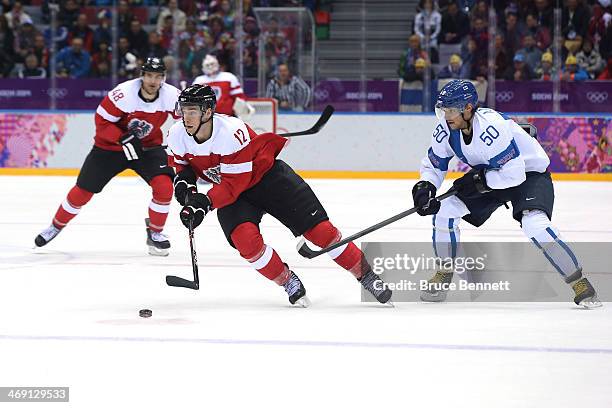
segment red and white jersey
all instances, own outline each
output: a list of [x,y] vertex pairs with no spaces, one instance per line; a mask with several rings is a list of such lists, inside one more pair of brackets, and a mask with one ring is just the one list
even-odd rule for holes
[[202,75],[195,78],[193,84],[209,85],[215,93],[217,101],[216,112],[228,115],[234,115],[233,108],[235,99],[238,97],[246,99],[244,92],[236,76],[229,72],[220,72],[215,75]]
[[177,120],[174,111],[180,90],[170,84],[164,83],[161,87],[157,98],[151,102],[147,102],[140,97],[141,78],[136,78],[122,83],[109,92],[97,108],[95,116],[96,131],[95,138],[95,145],[103,149],[118,151],[123,150],[118,141],[128,130],[137,127],[139,131],[139,137],[145,147],[162,145],[163,139],[161,128],[170,114]]
[[240,119],[225,115],[215,113],[212,120],[213,129],[211,137],[203,143],[198,143],[192,136],[188,135],[182,123],[178,122],[171,127],[168,133],[167,143],[171,153],[170,164],[174,166],[177,173],[189,166],[194,170],[198,177],[214,184],[207,194],[214,208],[222,208],[235,202],[239,195],[259,182],[265,174],[273,165],[276,158],[288,140],[273,133],[257,134]]

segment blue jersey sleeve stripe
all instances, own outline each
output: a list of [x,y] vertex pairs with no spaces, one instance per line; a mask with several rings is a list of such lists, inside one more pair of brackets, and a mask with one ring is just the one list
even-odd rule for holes
[[503,151],[489,160],[488,169],[499,169],[505,164],[509,161],[519,156],[520,152],[518,146],[513,138],[508,147]]
[[444,158],[438,156],[434,153],[432,148],[430,147],[428,151],[428,157],[433,166],[438,169],[442,171],[447,171],[448,169],[448,165],[452,157]]

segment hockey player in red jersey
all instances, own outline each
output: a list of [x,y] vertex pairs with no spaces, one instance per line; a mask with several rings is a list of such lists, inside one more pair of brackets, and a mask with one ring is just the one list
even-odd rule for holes
[[162,233],[168,214],[173,192],[174,169],[168,165],[168,157],[162,145],[163,137],[161,127],[166,121],[169,115],[174,115],[174,109],[180,90],[164,82],[166,70],[164,63],[159,58],[148,58],[142,67],[141,77],[121,83],[107,94],[96,110],[95,119],[96,130],[93,148],[87,156],[74,186],[56,212],[51,225],[35,238],[35,244],[40,248],[56,237],[63,229],[79,212],[95,193],[99,193],[114,176],[126,169],[131,168],[151,186],[153,196],[148,208],[148,216],[146,220],[147,244],[151,255],[168,255],[170,244],[167,237]]
[[246,101],[246,97],[237,77],[230,72],[220,71],[219,63],[216,57],[212,55],[206,55],[202,63],[202,69],[204,74],[195,78],[193,84],[209,85],[213,90],[216,96],[217,102],[216,112],[232,116],[235,115],[243,119],[247,118],[255,112],[255,109]]
[[[285,163],[276,158],[288,140],[273,133],[257,134],[240,119],[215,113],[216,100],[214,91],[208,86],[192,85],[181,92],[177,108],[184,122],[174,124],[169,131],[168,143],[177,175],[175,179],[175,198],[183,206],[180,217],[185,226],[197,227],[207,213],[215,209],[221,226],[228,241],[252,267],[264,276],[282,286],[288,294],[290,303],[305,307],[309,304],[304,286],[297,276],[271,247],[265,243],[258,227],[265,212],[277,219],[296,236],[302,235],[317,246],[324,247],[339,241],[342,235],[330,221],[324,208],[308,184]],[[351,272],[380,303],[388,303],[392,293],[382,285],[382,281],[373,271],[356,245],[349,243],[330,252],[331,258],[342,267]],[[212,183],[212,188],[205,194],[197,191],[196,184],[198,177]]]

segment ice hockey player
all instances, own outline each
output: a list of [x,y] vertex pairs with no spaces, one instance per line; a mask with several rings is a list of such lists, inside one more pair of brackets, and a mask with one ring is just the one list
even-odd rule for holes
[[216,112],[232,116],[236,116],[244,120],[248,120],[251,115],[255,113],[255,109],[246,101],[246,97],[237,77],[230,72],[220,71],[220,64],[215,56],[210,54],[205,56],[202,65],[203,75],[196,77],[193,84],[209,85],[215,93],[217,101],[217,105]]
[[[551,176],[547,169],[550,161],[540,144],[511,119],[492,109],[478,107],[478,99],[475,87],[471,82],[463,80],[452,80],[440,91],[435,108],[439,122],[433,133],[429,150],[421,165],[419,182],[415,184],[412,191],[415,207],[420,207],[419,215],[433,215],[433,243],[436,256],[443,258],[455,257],[459,240],[459,223],[461,218],[477,227],[481,226],[497,208],[509,201],[512,205],[514,219],[519,222],[525,235],[540,249],[548,260],[575,292],[574,303],[587,308],[602,306],[593,287],[583,273],[580,264],[570,247],[564,242],[558,230],[551,222],[554,198],[554,191]],[[446,175],[449,161],[455,156],[472,169],[453,183],[458,195],[440,201],[435,199],[436,193]],[[445,285],[430,285],[430,289],[421,292],[421,299],[425,301],[445,301],[446,290],[437,290]],[[450,283],[453,276],[453,269],[441,267],[429,283]]]
[[56,237],[90,200],[94,194],[99,193],[112,178],[125,169],[132,169],[149,184],[152,190],[152,199],[148,207],[148,217],[145,221],[149,254],[163,256],[168,255],[170,243],[166,235],[162,234],[172,199],[174,170],[168,163],[168,157],[162,145],[163,138],[161,127],[170,115],[174,116],[174,109],[180,90],[165,82],[166,67],[159,58],[148,58],[141,67],[141,77],[121,83],[109,92],[97,108],[95,115],[95,130],[94,146],[86,158],[76,182],[56,212],[51,225],[35,238],[35,246],[42,247]]
[[[288,140],[274,133],[257,134],[240,119],[215,112],[216,98],[210,86],[192,85],[181,92],[177,108],[183,119],[183,123],[176,123],[169,130],[168,143],[177,174],[174,182],[176,199],[183,206],[180,216],[183,225],[197,227],[209,212],[216,208],[219,222],[230,245],[261,274],[284,288],[291,304],[307,307],[309,303],[304,286],[298,277],[279,256],[271,246],[265,244],[259,228],[262,217],[266,212],[290,229],[294,236],[302,235],[317,246],[324,247],[339,241],[342,235],[330,221],[325,210],[310,186],[284,162],[276,158]],[[392,293],[372,270],[356,245],[351,242],[330,252],[330,256],[338,265],[351,272],[368,291],[381,303],[388,303]],[[205,194],[197,191],[196,182],[198,177],[212,184],[212,188]]]

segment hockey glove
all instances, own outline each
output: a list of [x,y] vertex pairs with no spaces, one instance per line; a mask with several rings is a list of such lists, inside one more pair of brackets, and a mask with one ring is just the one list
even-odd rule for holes
[[422,180],[415,184],[412,190],[412,193],[414,202],[414,206],[418,208],[417,213],[422,216],[437,214],[440,208],[440,202],[435,198],[437,189],[431,182]]
[[143,152],[141,140],[137,136],[135,132],[129,132],[121,137],[119,141],[127,158],[128,161],[137,160],[143,156]]
[[180,217],[181,221],[186,228],[189,228],[190,222],[193,229],[199,226],[208,212],[212,209],[211,203],[207,195],[200,193],[196,193],[187,195],[185,206],[181,209]]
[[455,180],[453,184],[459,195],[469,199],[491,191],[493,190],[487,185],[485,175],[485,169],[483,168],[478,170],[474,169],[465,174],[460,178]]
[[196,176],[193,170],[189,167],[184,169],[177,174],[174,179],[174,194],[177,201],[183,206],[186,204],[187,196],[197,193]]

